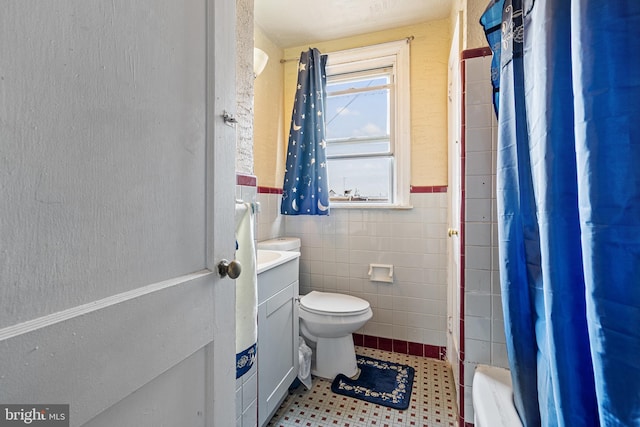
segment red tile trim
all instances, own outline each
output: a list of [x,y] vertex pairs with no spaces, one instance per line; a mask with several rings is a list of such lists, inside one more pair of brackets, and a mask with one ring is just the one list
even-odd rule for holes
[[[410,193],[446,193],[448,190],[448,186],[410,186]],[[282,188],[277,188],[262,186],[258,186],[258,193],[277,194],[282,194]],[[249,184],[243,184],[237,183],[240,185],[251,185]]]
[[445,346],[441,346],[440,348],[439,355],[438,359],[443,361],[447,360],[447,347]]
[[371,348],[378,349],[378,338],[374,336],[364,335],[364,341],[363,345],[366,347]]
[[[446,346],[435,346],[427,344],[424,344],[425,350],[425,357],[431,357],[426,354],[429,352],[435,355],[434,359],[435,358],[445,362],[446,359],[447,350],[446,352]],[[428,351],[427,348],[431,348],[433,350]]]
[[363,346],[364,340],[363,336],[364,335],[360,334],[353,333],[352,335],[354,343],[354,345],[359,346]]
[[424,356],[424,349],[423,345],[419,343],[409,342],[408,345],[408,354],[416,356]]
[[491,56],[493,53],[490,47],[485,47],[471,49],[468,49],[461,52],[461,60],[480,57]]
[[257,188],[257,192],[259,193],[266,194],[282,194],[282,189],[270,187],[258,186]]
[[239,185],[256,187],[257,185],[257,178],[256,176],[238,173],[236,173],[236,184]]
[[[459,381],[460,381],[458,393],[459,397],[459,404],[458,413],[461,421],[464,421],[465,413],[464,381],[464,377],[465,373],[464,364],[463,360],[459,360]],[[464,425],[463,422],[458,423],[460,426]]]
[[408,343],[407,341],[399,340],[393,340],[393,352],[399,353],[402,354],[408,354]]
[[385,338],[379,337],[378,340],[378,346],[380,350],[391,351],[393,351],[393,340],[389,338]]
[[463,417],[459,414],[458,417],[458,425],[462,427],[474,427],[474,424],[469,422],[464,421]]
[[448,188],[445,184],[445,186],[412,186],[414,185],[410,186],[410,193],[446,193]]
[[363,346],[369,348],[378,349],[403,354],[407,354],[438,359],[443,361],[446,360],[446,346],[438,346],[392,339],[367,335],[356,334],[352,334],[354,345]]
[[[465,329],[464,325],[465,317],[465,264],[466,260],[465,253],[465,225],[466,211],[465,207],[466,185],[466,61],[461,60],[460,66],[461,86],[461,116],[460,177],[460,208],[459,243],[460,251],[459,274],[460,297],[459,308],[460,317],[459,328],[459,338],[460,342],[459,347],[460,351],[459,358],[460,405],[459,410],[460,417],[464,420],[465,416],[464,393],[464,388],[465,382],[464,378],[465,342]],[[471,58],[483,55],[478,55],[472,56],[473,53],[480,53],[484,52],[483,48],[466,51],[462,53],[462,57]]]
[[[459,324],[460,330],[459,332],[461,361],[465,361],[463,356],[465,347],[464,331],[465,295],[465,283],[464,279],[465,267],[465,253],[464,236],[466,204],[464,200],[466,185],[466,175],[465,171],[466,165],[466,110],[465,106],[466,98],[465,94],[466,92],[466,62],[462,60],[460,65],[461,77],[461,142],[460,151],[461,155],[460,164],[460,187],[461,191],[460,200],[460,220],[459,231],[460,247],[459,284],[461,297],[459,303],[459,308],[460,320]],[[460,380],[461,385],[465,385],[463,376]]]
[[440,359],[440,348],[437,346],[430,346],[424,345],[423,353],[425,357]]

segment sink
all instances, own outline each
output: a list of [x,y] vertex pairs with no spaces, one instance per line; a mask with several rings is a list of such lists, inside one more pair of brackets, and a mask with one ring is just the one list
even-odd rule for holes
[[258,250],[257,253],[257,261],[258,265],[274,262],[280,258],[282,256],[280,252],[269,250]]
[[257,274],[264,272],[300,256],[300,252],[290,251],[278,251],[274,250],[258,249],[256,262],[257,266]]

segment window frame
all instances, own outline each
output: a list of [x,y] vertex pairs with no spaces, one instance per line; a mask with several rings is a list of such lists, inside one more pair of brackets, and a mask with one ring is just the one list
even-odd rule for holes
[[391,67],[393,71],[394,81],[394,86],[391,91],[390,110],[390,134],[393,169],[391,186],[393,193],[392,198],[393,202],[383,203],[336,201],[331,202],[331,208],[410,208],[411,145],[410,140],[410,56],[409,39],[391,42],[334,52],[328,54],[326,70],[327,79],[331,75],[351,73],[355,73],[359,71]]

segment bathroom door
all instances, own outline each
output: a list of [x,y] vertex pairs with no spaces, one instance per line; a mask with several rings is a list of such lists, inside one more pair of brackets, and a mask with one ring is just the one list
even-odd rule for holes
[[448,331],[450,338],[450,348],[448,352],[454,371],[458,364],[455,358],[459,352],[460,334],[460,271],[461,253],[460,248],[461,182],[461,97],[460,88],[461,84],[460,67],[460,42],[459,25],[462,19],[459,15],[454,31],[448,65],[448,132],[449,136],[448,147],[448,167],[449,227],[448,232],[449,240],[448,247],[449,251],[448,274]]
[[89,0],[81,2],[13,2],[3,12],[0,41],[0,57],[12,59],[3,63],[0,87],[0,309],[0,405],[17,404],[27,412],[36,404],[69,404],[70,426],[234,426],[235,354],[234,281],[219,278],[215,267],[221,258],[232,259],[234,251],[233,224],[235,129],[224,124],[221,113],[235,110],[235,3],[221,0],[190,0],[179,2]]

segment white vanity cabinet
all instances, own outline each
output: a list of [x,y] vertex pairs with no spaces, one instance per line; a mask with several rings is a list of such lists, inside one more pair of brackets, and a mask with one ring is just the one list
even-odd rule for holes
[[289,261],[262,272],[258,274],[258,350],[257,354],[258,372],[258,423],[260,427],[266,425],[287,394],[288,388],[298,375],[298,337],[299,333],[297,300],[299,284],[298,279],[299,262],[297,256]]

